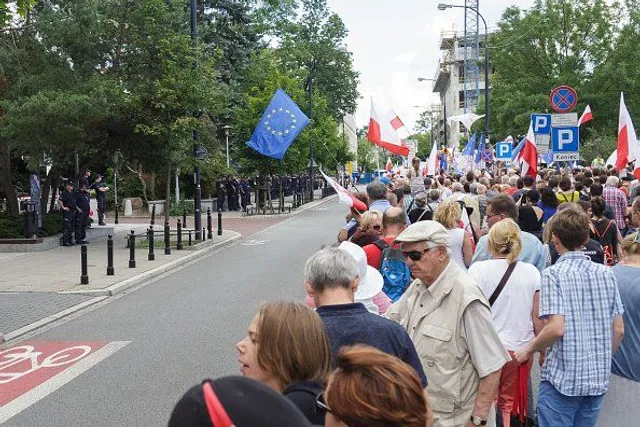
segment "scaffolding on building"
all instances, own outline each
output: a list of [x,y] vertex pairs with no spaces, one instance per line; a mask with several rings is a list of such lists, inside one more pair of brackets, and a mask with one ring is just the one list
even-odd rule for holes
[[463,43],[464,55],[463,89],[464,97],[464,113],[474,113],[477,105],[480,92],[479,87],[480,77],[479,56],[480,52],[479,29],[479,18],[478,13],[479,9],[479,0],[465,0],[464,17],[465,22]]

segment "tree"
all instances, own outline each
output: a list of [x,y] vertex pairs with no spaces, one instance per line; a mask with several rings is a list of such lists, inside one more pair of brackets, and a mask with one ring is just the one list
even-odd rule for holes
[[[548,94],[557,85],[570,85],[576,88],[581,96],[580,109],[587,103],[595,104],[597,98],[591,94],[591,81],[594,71],[604,64],[614,50],[618,21],[618,17],[623,14],[618,3],[610,5],[603,0],[582,1],[578,0],[538,0],[532,9],[525,12],[514,6],[506,9],[495,33],[490,38],[491,65],[495,71],[491,78],[491,133],[499,138],[511,134],[515,135],[524,133],[528,127],[531,113],[548,111]],[[480,101],[477,113],[483,113],[484,107]]]

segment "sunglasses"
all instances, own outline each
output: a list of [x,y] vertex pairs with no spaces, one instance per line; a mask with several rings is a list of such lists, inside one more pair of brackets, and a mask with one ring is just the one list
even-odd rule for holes
[[331,410],[326,403],[324,397],[324,392],[322,392],[316,397],[315,406],[315,410],[318,415],[329,413],[333,412]]
[[380,225],[373,225],[372,228],[377,231],[381,230],[382,228],[382,226]]
[[415,262],[421,260],[425,253],[426,253],[432,249],[435,249],[433,248],[427,248],[427,249],[420,251],[403,251],[402,254],[404,258],[408,258]]

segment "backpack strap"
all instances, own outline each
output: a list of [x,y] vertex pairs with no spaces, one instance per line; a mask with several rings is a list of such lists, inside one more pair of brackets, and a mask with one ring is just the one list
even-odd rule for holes
[[499,283],[497,287],[494,291],[489,300],[490,307],[492,306],[501,293],[510,277],[514,270],[518,261],[515,261],[509,265],[507,269]]
[[372,243],[374,244],[374,245],[382,251],[383,251],[389,247],[389,246],[384,239],[380,239]]

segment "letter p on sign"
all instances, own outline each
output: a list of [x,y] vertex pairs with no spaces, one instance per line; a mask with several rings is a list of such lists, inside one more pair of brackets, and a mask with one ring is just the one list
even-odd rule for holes
[[553,151],[558,153],[565,152],[579,152],[579,131],[577,127],[560,127],[552,129],[552,139]]

